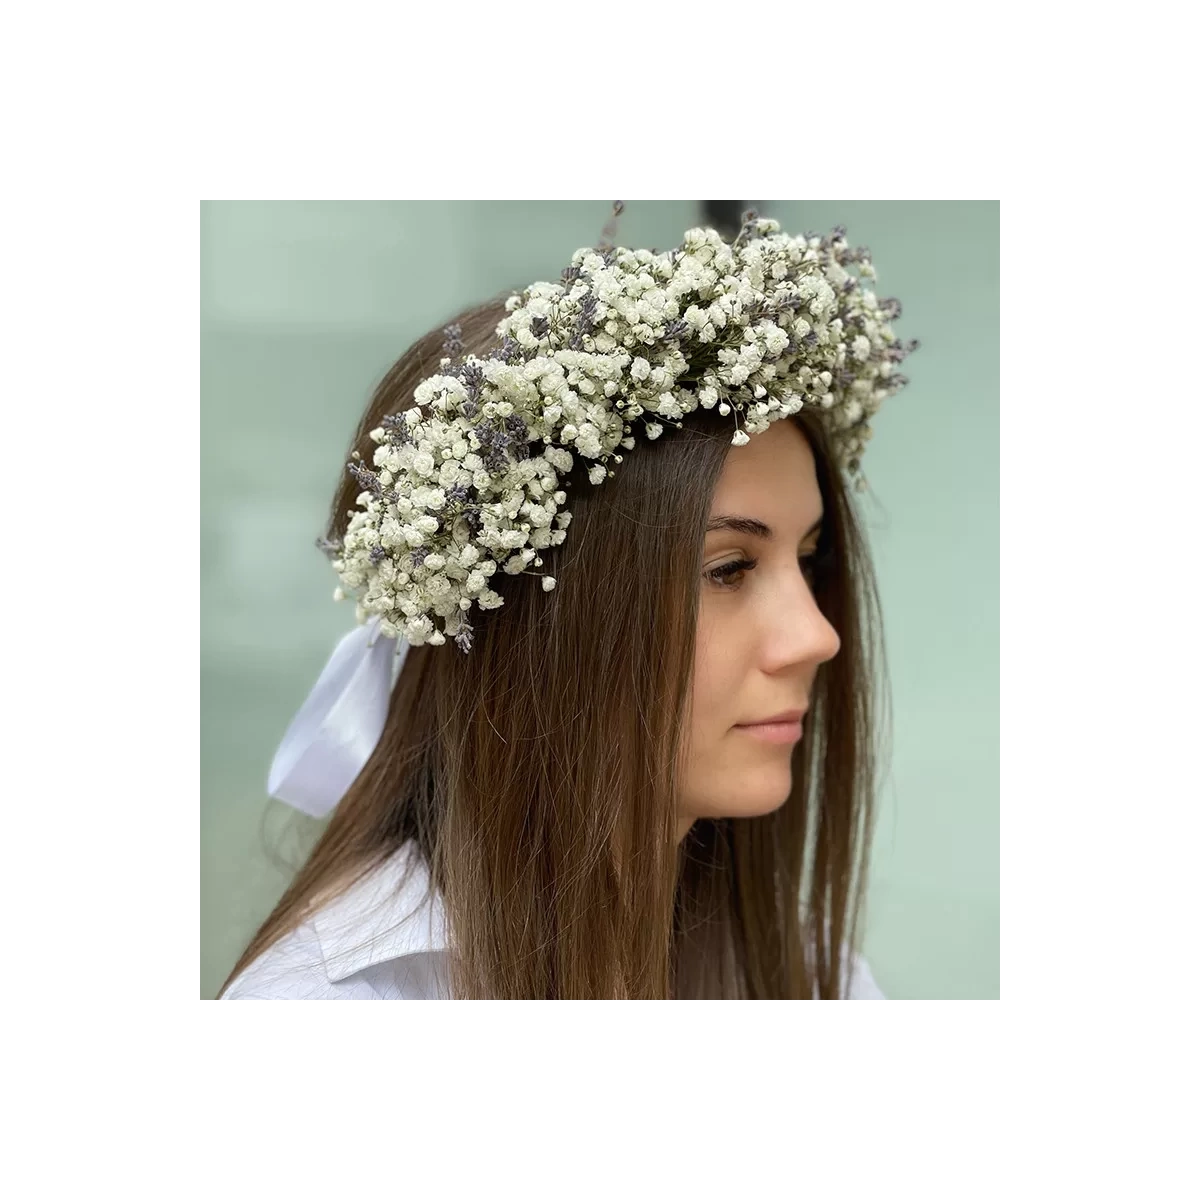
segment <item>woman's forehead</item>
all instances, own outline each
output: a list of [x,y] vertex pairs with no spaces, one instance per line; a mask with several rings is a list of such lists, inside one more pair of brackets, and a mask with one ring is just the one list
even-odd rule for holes
[[746,445],[730,448],[714,492],[711,514],[740,513],[770,521],[764,512],[793,513],[798,509],[820,508],[820,494],[813,455],[806,438],[792,422],[780,419],[761,433],[752,436]]

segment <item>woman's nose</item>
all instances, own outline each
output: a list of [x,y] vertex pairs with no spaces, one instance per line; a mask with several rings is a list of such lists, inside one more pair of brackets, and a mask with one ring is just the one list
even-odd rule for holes
[[798,572],[796,579],[781,587],[773,602],[769,640],[773,657],[781,661],[802,661],[820,663],[833,658],[840,650],[840,639],[836,629],[821,610],[805,577]]

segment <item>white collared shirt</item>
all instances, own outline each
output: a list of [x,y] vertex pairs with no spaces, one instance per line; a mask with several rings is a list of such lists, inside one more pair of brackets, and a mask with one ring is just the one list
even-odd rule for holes
[[[451,999],[446,964],[447,939],[444,910],[440,895],[428,893],[428,869],[410,841],[329,905],[319,909],[247,967],[222,995],[221,999],[350,999],[354,1000]],[[848,999],[885,999],[864,959],[856,953],[852,961]],[[411,873],[402,886],[398,885],[411,864]]]

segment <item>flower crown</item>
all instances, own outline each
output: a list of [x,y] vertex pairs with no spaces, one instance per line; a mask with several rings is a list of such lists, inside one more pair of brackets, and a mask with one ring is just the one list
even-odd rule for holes
[[[514,575],[544,564],[539,552],[564,541],[571,517],[560,482],[579,456],[592,462],[587,478],[596,486],[612,475],[640,435],[651,441],[700,406],[733,417],[735,447],[810,401],[820,407],[839,466],[865,487],[859,471],[873,416],[883,400],[908,382],[894,367],[920,344],[900,345],[888,323],[902,312],[898,300],[880,300],[859,282],[876,278],[866,249],[849,249],[841,225],[826,238],[784,235],[778,222],[748,211],[732,244],[708,227],[688,230],[681,246],[666,252],[618,247],[577,249],[558,283],[536,282],[506,299],[506,315],[495,328],[501,344],[487,355],[461,357],[460,327],[448,325],[441,370],[415,387],[415,407],[387,416],[369,436],[377,445],[370,470],[356,450],[347,468],[362,487],[343,540],[318,539],[340,578],[335,600],[354,592],[359,625],[377,614],[382,635],[441,646],[451,636],[465,654],[472,644],[469,608],[494,609],[505,601],[488,583],[498,568]],[[552,590],[556,579],[546,574],[542,588]]]

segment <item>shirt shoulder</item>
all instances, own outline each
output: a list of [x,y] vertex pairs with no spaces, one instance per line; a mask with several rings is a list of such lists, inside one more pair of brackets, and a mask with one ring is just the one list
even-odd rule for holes
[[265,952],[234,979],[220,998],[228,1000],[414,1000],[443,999],[448,995],[442,953],[438,951],[408,953],[398,958],[373,964],[349,976],[331,979],[313,921],[304,923]]
[[[841,942],[841,956],[846,965],[841,1000],[886,1000],[887,998],[877,982],[868,961],[861,953],[851,950],[848,942]],[[808,948],[808,963],[811,970],[815,968],[815,948],[810,944]],[[814,978],[813,985],[813,998],[817,999],[818,985]]]
[[323,906],[258,957],[231,982],[221,999],[439,999],[448,997],[444,963],[445,919],[439,896],[429,894],[428,873],[421,861],[408,850],[394,855],[362,876],[340,898]]
[[313,921],[307,920],[287,934],[246,967],[231,983],[220,998],[225,1000],[308,999],[379,999],[378,995],[366,980],[354,977],[332,982],[327,973],[319,939]]
[[851,958],[850,972],[846,998],[850,1000],[886,1000],[887,998],[880,988],[866,959],[860,954],[854,953]]

